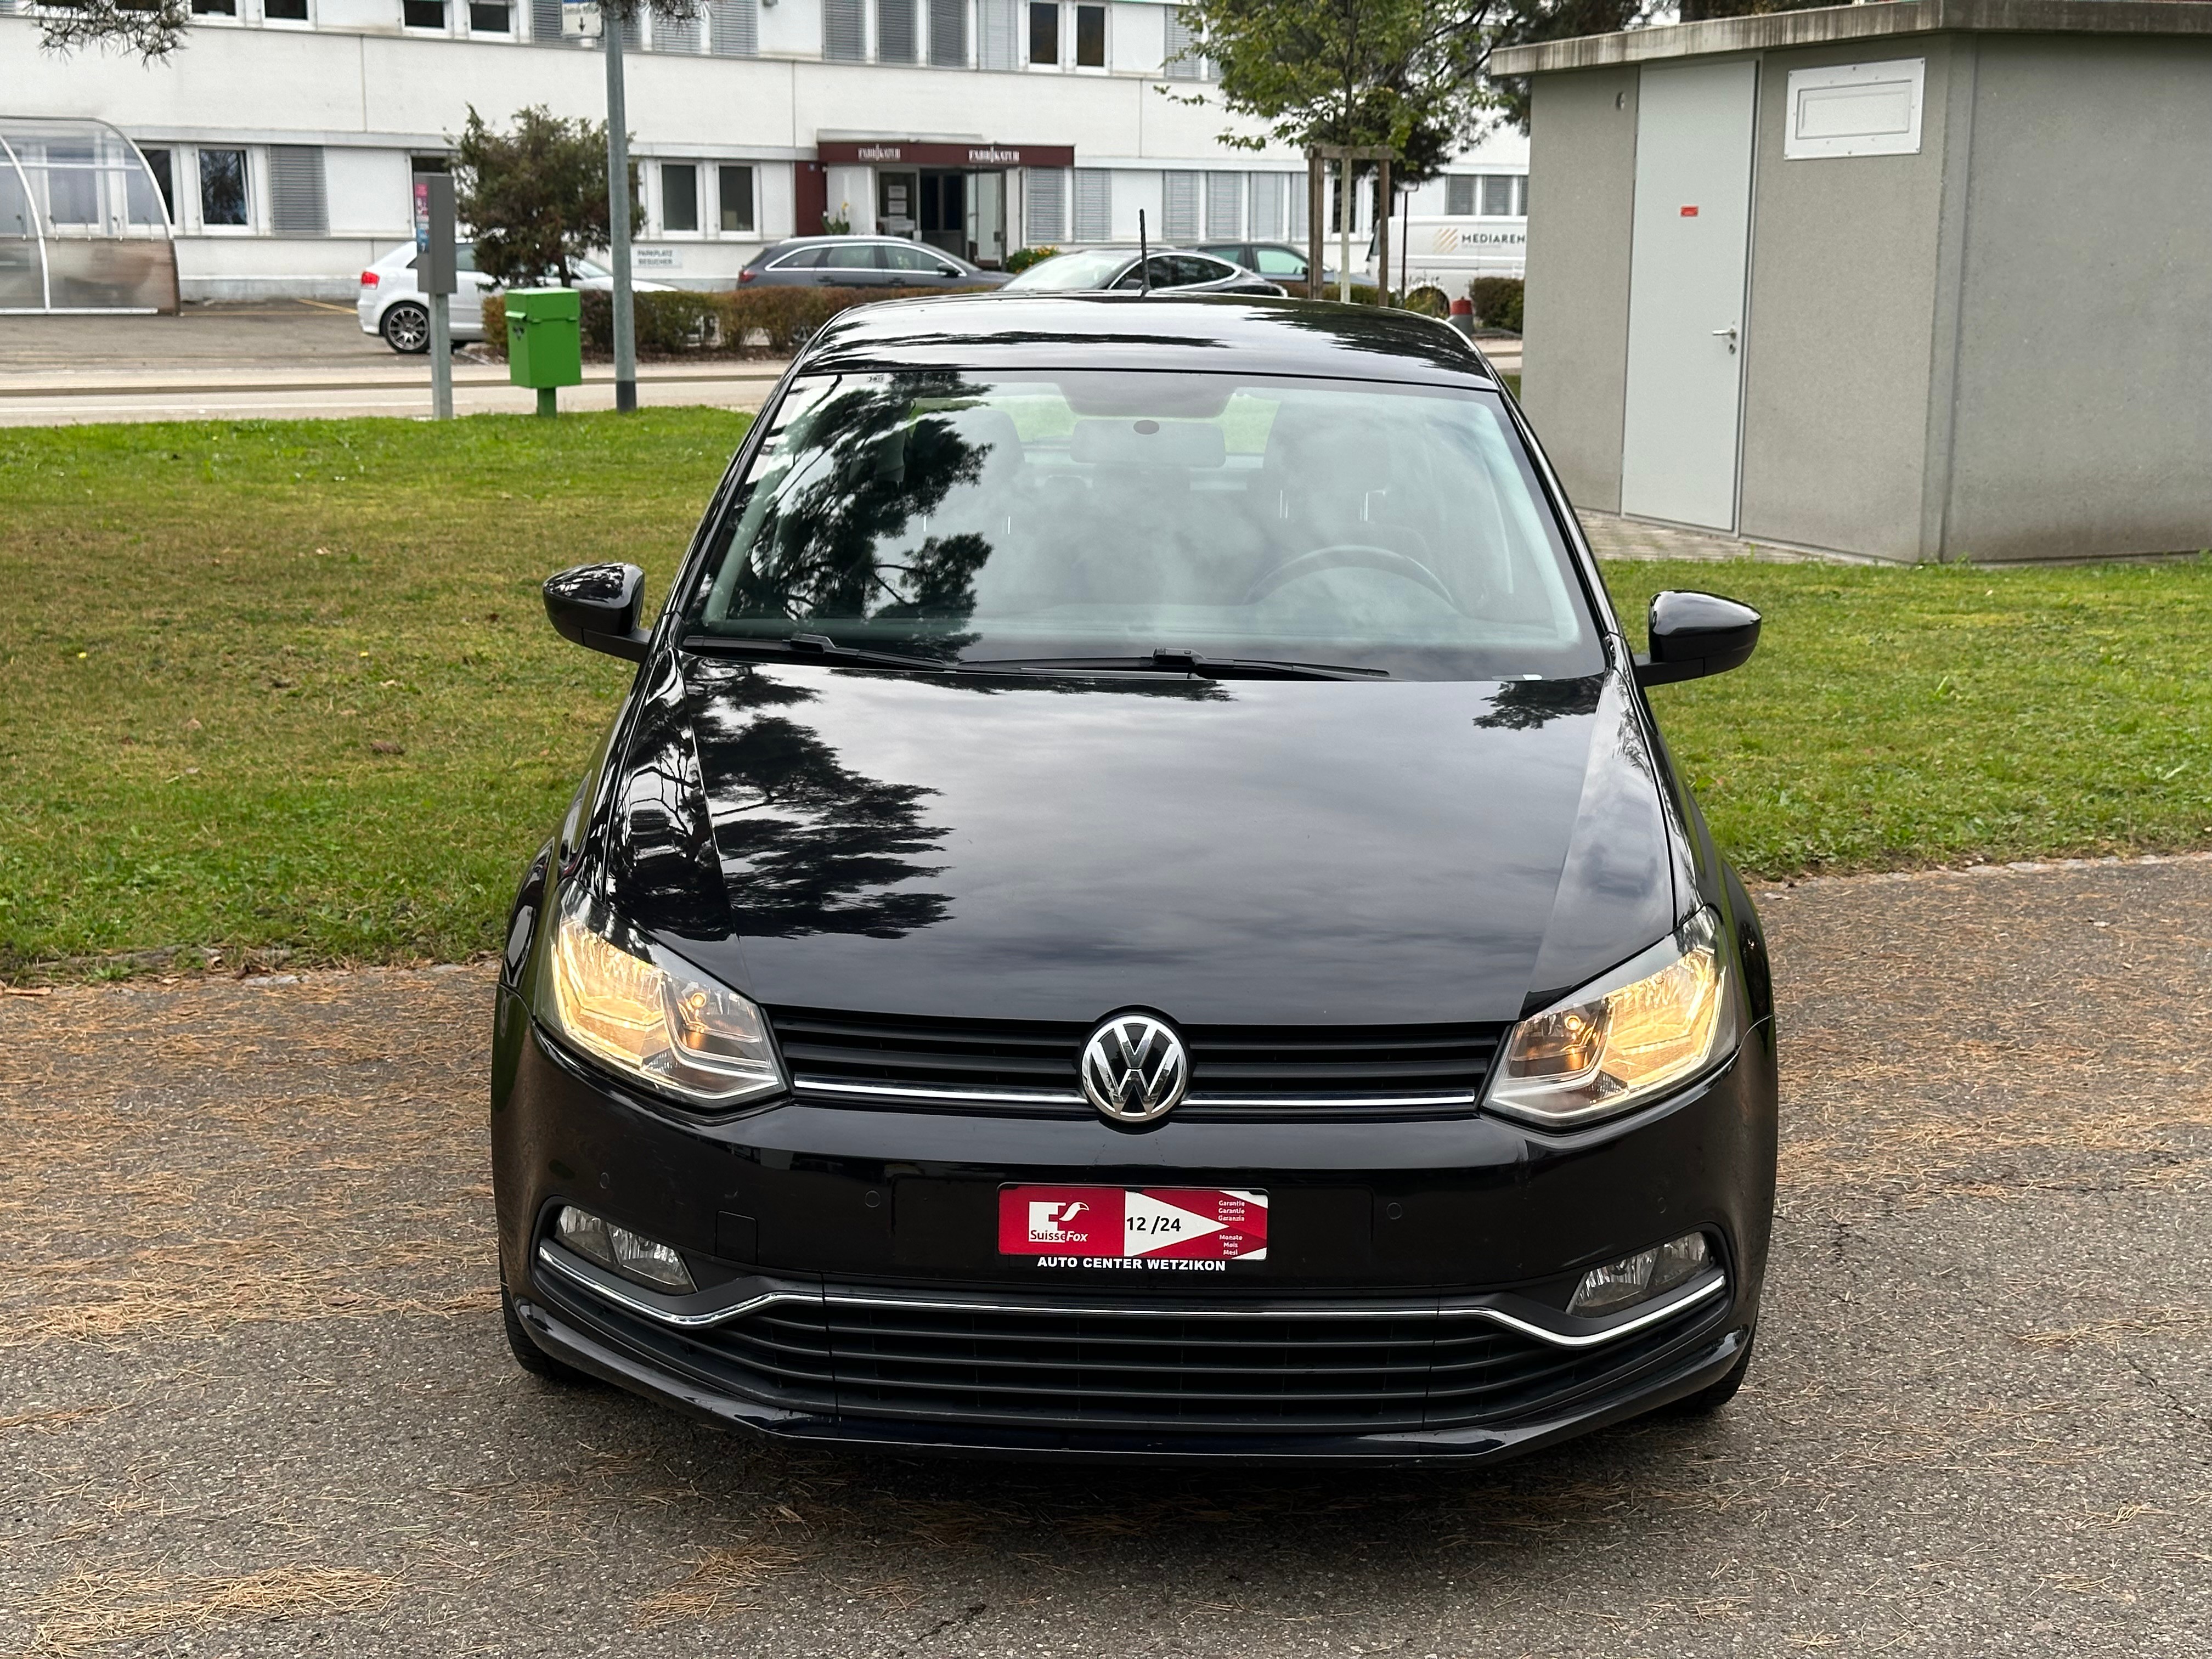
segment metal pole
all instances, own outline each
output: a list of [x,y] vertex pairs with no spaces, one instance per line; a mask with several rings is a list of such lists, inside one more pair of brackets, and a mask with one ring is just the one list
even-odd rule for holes
[[1340,192],[1339,210],[1340,227],[1340,246],[1339,301],[1345,303],[1352,301],[1350,255],[1354,203],[1352,186],[1352,163],[1348,155],[1340,160],[1339,169]]
[[611,298],[616,409],[622,411],[635,410],[637,405],[634,305],[631,266],[631,218],[622,43],[623,20],[602,8],[602,41],[606,62],[608,179],[611,231]]
[[449,313],[450,295],[441,291],[428,295],[430,313],[430,343],[433,419],[442,421],[453,419],[452,368],[452,344]]
[[1305,298],[1326,298],[1326,289],[1322,281],[1325,228],[1324,201],[1324,163],[1316,153],[1310,149],[1307,159],[1308,233],[1309,273]]

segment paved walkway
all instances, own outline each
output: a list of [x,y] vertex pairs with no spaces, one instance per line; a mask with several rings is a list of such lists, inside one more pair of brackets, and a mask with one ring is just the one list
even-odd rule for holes
[[1823,882],[1765,896],[1782,1001],[1785,1101],[1782,1208],[1759,1359],[1744,1394],[1717,1420],[1653,1419],[1491,1472],[1431,1476],[1102,1471],[794,1454],[714,1431],[614,1390],[547,1388],[507,1358],[494,1305],[483,1107],[488,979],[480,969],[311,975],[294,984],[202,981],[0,999],[0,1651],[248,1655],[1273,1656],[1728,1659],[1819,1652],[2064,1659],[2205,1655],[2212,1609],[2212,1100],[2201,1037],[2212,1012],[2212,860]]
[[1760,562],[1792,563],[1807,562],[1866,563],[1876,562],[1845,553],[1778,546],[1731,536],[1579,507],[1577,513],[1594,551],[1602,559],[1720,561],[1748,558]]

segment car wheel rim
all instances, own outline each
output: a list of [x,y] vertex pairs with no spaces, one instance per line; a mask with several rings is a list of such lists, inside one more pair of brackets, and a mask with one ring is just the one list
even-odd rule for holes
[[385,331],[390,343],[400,349],[411,352],[424,349],[427,343],[427,320],[410,308],[396,312],[386,319]]

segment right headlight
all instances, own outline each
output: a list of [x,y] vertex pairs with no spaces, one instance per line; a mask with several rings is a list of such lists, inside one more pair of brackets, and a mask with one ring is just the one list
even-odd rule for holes
[[1492,1075],[1486,1102],[1491,1109],[1546,1127],[1569,1127],[1633,1109],[1701,1071],[1726,1051],[1735,1038],[1735,1023],[1717,915],[1708,908],[1692,916],[1670,937],[1555,1006],[1516,1024]]
[[575,1046],[612,1068],[699,1106],[720,1109],[782,1089],[784,1082],[763,1013],[755,1003],[650,941],[617,942],[615,917],[597,915],[581,884],[568,884],[556,908],[548,964],[551,1024]]

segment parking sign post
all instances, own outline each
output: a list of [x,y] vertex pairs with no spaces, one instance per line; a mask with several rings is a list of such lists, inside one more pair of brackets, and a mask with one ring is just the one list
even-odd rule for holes
[[450,297],[457,289],[455,210],[453,181],[449,174],[418,174],[415,182],[415,219],[417,285],[428,299],[431,330],[432,416],[435,420],[450,420],[453,416],[451,358]]

